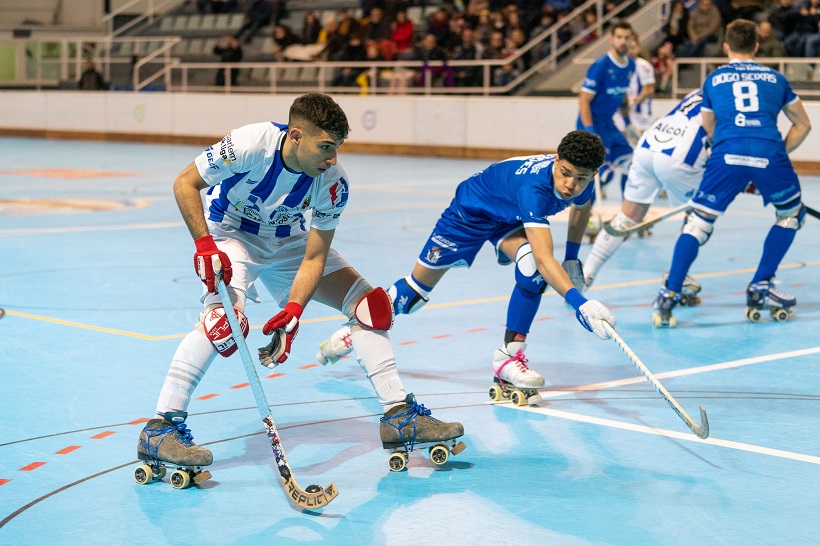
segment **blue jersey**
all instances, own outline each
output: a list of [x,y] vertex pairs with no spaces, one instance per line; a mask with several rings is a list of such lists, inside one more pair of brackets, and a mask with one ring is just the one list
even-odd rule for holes
[[617,64],[610,51],[608,53],[600,57],[591,65],[583,82],[582,90],[595,95],[590,104],[594,123],[614,124],[611,118],[623,104],[625,96],[629,88],[632,77],[635,70],[635,60],[627,56],[626,64]]
[[781,134],[777,127],[777,119],[781,110],[798,99],[785,77],[776,70],[760,65],[753,61],[734,61],[720,67],[709,75],[704,83],[702,110],[713,111],[716,119],[716,125],[714,133],[714,144],[739,138],[750,138],[784,142]]
[[594,190],[593,184],[589,184],[585,190],[577,197],[566,200],[556,193],[553,180],[553,169],[556,155],[537,155],[535,156],[510,158],[494,164],[461,183],[457,188],[455,198],[451,206],[463,219],[471,223],[522,224],[526,227],[549,227],[548,218],[560,212],[572,204],[581,205],[590,200]]

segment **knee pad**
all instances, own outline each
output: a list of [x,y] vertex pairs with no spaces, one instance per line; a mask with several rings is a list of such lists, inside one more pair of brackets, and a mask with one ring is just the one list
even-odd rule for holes
[[388,293],[393,302],[393,308],[396,314],[409,314],[415,312],[425,305],[430,299],[424,294],[428,292],[423,289],[413,280],[412,276],[407,276],[397,281],[389,288]]
[[700,246],[706,243],[711,235],[714,228],[714,223],[704,218],[693,211],[686,216],[682,230],[682,233],[688,234],[694,237],[698,242]]
[[516,263],[515,276],[517,284],[525,291],[534,294],[541,294],[546,290],[548,286],[543,276],[539,273],[535,259],[532,253],[531,245],[528,242],[521,245],[516,254]]
[[639,223],[634,221],[621,211],[610,221],[611,227],[618,231],[626,231]]
[[385,331],[391,329],[393,322],[393,303],[387,292],[382,288],[373,289],[365,279],[359,278],[351,287],[345,297],[342,306],[342,311],[348,318],[351,326],[357,325],[367,330]]
[[806,210],[801,201],[797,203],[797,204],[788,208],[776,209],[776,215],[777,219],[774,225],[789,229],[799,230],[805,222]]
[[[230,326],[223,307],[217,306],[206,310],[202,317],[201,321],[206,335],[221,356],[227,357],[233,354],[237,349],[236,343],[232,336]],[[244,337],[247,338],[249,331],[249,327],[247,318],[241,310],[234,308],[238,321]]]

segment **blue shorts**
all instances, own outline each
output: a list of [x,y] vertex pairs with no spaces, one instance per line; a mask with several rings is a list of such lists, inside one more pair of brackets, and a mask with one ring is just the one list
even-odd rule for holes
[[419,255],[419,262],[430,269],[441,269],[453,267],[470,267],[483,244],[488,241],[494,245],[498,262],[502,265],[509,265],[511,261],[498,247],[499,243],[516,231],[523,230],[523,224],[502,224],[487,222],[486,226],[468,222],[455,211],[452,205],[446,209],[437,223]]
[[716,215],[724,213],[735,197],[745,189],[749,182],[753,182],[763,198],[765,204],[783,205],[799,198],[801,194],[800,183],[783,145],[772,141],[760,139],[736,139],[722,142],[715,146],[707,162],[703,179],[697,192],[690,202],[699,208]]

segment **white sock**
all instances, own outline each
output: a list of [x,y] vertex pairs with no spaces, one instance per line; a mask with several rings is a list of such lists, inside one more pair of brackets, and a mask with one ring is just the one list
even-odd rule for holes
[[177,349],[166,377],[158,400],[156,413],[160,416],[169,411],[186,411],[192,394],[216,356],[217,352],[213,345],[204,334],[198,330],[194,330],[185,337]]
[[602,230],[598,235],[592,248],[583,266],[584,275],[594,278],[600,269],[604,264],[616,251],[626,238],[614,236]]
[[373,387],[385,411],[405,401],[406,393],[402,381],[397,369],[392,345],[386,333],[358,329],[354,329],[351,339],[359,364],[365,372]]

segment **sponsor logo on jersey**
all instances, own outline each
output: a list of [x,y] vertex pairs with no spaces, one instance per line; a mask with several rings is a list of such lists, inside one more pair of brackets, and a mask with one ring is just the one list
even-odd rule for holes
[[437,263],[441,256],[441,250],[438,246],[433,246],[428,252],[426,256],[426,260],[433,264]]
[[206,149],[206,157],[208,162],[209,168],[210,169],[219,170],[219,166],[216,165],[214,161],[213,147],[211,146]]
[[547,165],[552,162],[552,159],[545,155],[538,155],[527,158],[516,171],[515,174],[518,175],[525,174],[534,164],[542,162]]
[[246,202],[239,200],[232,204],[233,208],[242,215],[253,220],[261,223],[263,220],[258,203],[258,197],[250,194],[249,198],[249,202]]
[[620,95],[625,95],[628,90],[628,87],[624,86],[617,86],[615,87],[611,87],[607,88],[606,93],[609,95],[617,96]]
[[757,127],[761,126],[761,121],[754,119],[748,119],[743,113],[738,113],[735,117],[735,125],[739,127]]
[[746,166],[756,168],[766,168],[770,162],[767,158],[729,154],[725,154],[724,159],[725,163],[729,165]]
[[270,219],[267,223],[274,226],[285,225],[292,223],[296,220],[297,216],[293,214],[291,208],[284,205],[280,205],[270,214]]
[[340,217],[341,213],[330,214],[315,210],[313,212],[313,217],[316,218],[326,218],[331,217],[335,219]]
[[220,141],[220,155],[225,163],[230,163],[236,160],[236,157],[233,146],[231,133],[229,133]]
[[348,187],[342,178],[333,184],[329,189],[329,193],[331,198],[331,205],[335,208],[340,208],[345,206],[348,198]]
[[301,204],[301,208],[303,211],[308,209],[309,208],[311,203],[311,198],[309,194]]

